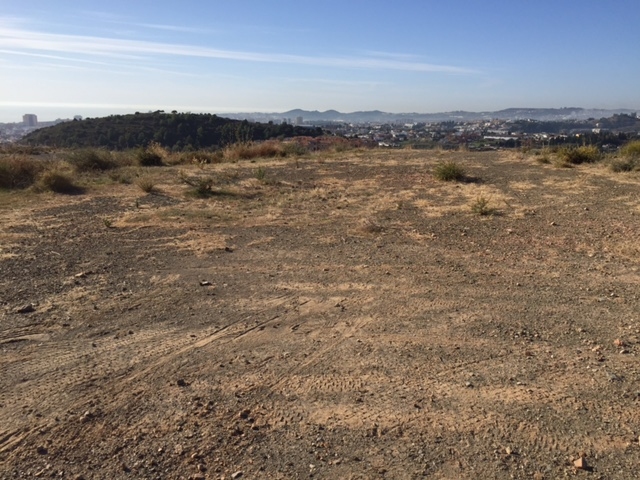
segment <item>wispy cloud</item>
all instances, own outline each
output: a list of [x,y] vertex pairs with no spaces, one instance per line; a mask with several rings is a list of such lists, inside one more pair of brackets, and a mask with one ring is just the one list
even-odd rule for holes
[[0,48],[28,54],[35,52],[54,52],[58,54],[129,58],[134,59],[141,56],[169,56],[229,60],[242,62],[269,63],[349,69],[395,70],[413,72],[457,74],[470,74],[479,73],[472,69],[456,66],[427,63],[400,57],[386,58],[366,56],[350,57],[292,55],[280,53],[265,53],[228,50],[197,46],[136,40],[39,32],[0,24]]

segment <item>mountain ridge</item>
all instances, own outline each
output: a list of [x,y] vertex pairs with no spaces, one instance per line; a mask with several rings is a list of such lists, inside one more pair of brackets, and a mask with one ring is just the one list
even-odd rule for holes
[[495,111],[472,112],[468,111],[458,111],[431,113],[420,113],[416,112],[396,113],[384,112],[379,110],[350,112],[346,113],[331,109],[326,111],[294,109],[283,112],[222,113],[218,116],[240,120],[250,120],[264,122],[285,120],[295,122],[297,117],[302,117],[304,123],[315,122],[378,123],[409,123],[453,121],[502,120],[520,120],[527,119],[545,121],[557,121],[570,119],[577,120],[586,120],[590,118],[603,118],[622,113],[627,114],[634,113],[638,110],[628,109],[600,109],[577,107],[549,108],[514,107]]

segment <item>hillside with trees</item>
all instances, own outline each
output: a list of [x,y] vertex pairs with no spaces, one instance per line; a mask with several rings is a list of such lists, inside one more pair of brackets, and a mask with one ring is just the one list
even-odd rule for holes
[[121,150],[142,147],[154,142],[175,151],[218,148],[235,143],[301,136],[317,137],[323,134],[322,129],[296,126],[288,124],[260,123],[228,119],[209,114],[199,114],[156,111],[152,113],[142,113],[76,120],[37,130],[24,137],[20,143],[31,145],[69,148],[88,147],[101,147],[113,150]]

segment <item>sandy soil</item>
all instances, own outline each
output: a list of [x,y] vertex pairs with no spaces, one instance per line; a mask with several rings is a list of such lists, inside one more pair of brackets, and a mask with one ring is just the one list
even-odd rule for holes
[[[511,153],[474,153],[361,151],[291,160],[187,167],[187,175],[216,177],[221,191],[207,199],[188,197],[175,166],[144,172],[158,182],[159,193],[145,195],[133,184],[97,184],[78,196],[2,194],[0,219],[0,478],[131,479],[289,479],[293,478],[396,479],[560,478],[565,476],[628,479],[640,477],[640,174],[612,174],[600,164],[561,170]],[[431,176],[435,163],[450,158],[467,168],[468,182],[441,183]],[[495,215],[480,216],[470,210],[478,196],[488,199]],[[255,175],[260,166],[267,174],[260,182]],[[582,457],[587,469],[573,466]]]

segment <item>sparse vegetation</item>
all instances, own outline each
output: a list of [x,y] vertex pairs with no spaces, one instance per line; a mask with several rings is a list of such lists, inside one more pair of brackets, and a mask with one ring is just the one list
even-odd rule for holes
[[460,165],[453,161],[445,161],[437,164],[434,170],[434,177],[439,180],[444,181],[462,181],[465,177],[466,172]]

